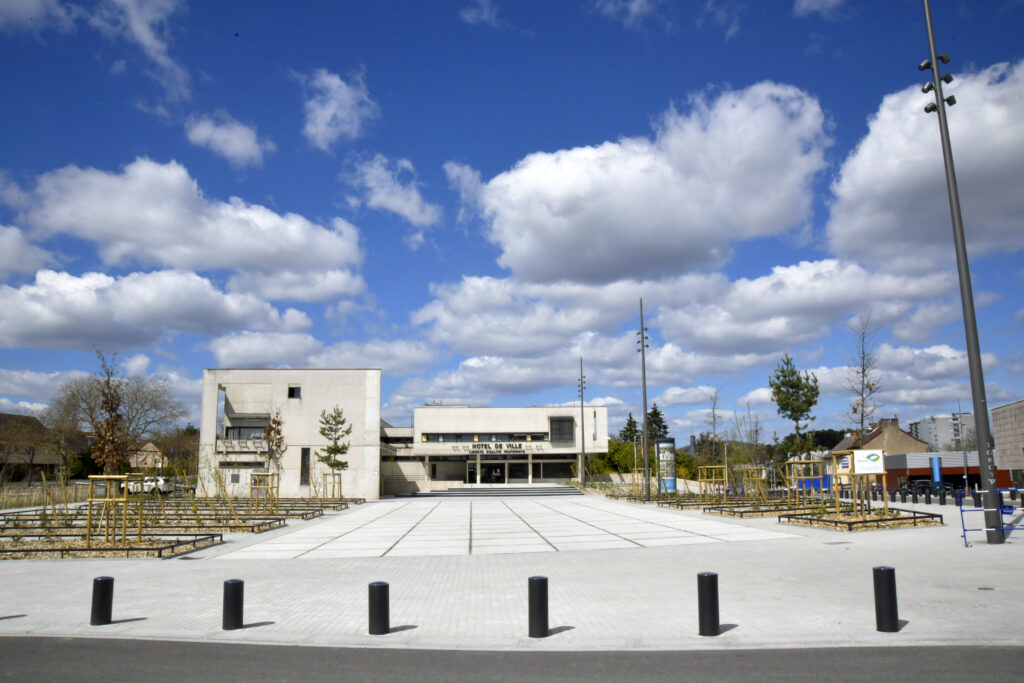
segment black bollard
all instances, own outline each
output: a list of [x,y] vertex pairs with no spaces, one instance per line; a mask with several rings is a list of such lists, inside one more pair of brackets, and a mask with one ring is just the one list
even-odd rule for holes
[[389,614],[389,584],[385,582],[374,582],[369,584],[369,635],[383,635],[390,633]]
[[939,504],[942,505],[946,505],[946,494],[945,490],[943,490],[939,492]]
[[541,576],[534,576],[528,578],[529,622],[529,638],[544,638],[549,636],[548,617],[548,578]]
[[900,495],[900,501],[905,504],[907,501],[907,494],[903,491]]
[[915,491],[913,492],[912,493],[912,503],[917,504],[918,502],[918,495],[916,491]]
[[926,489],[925,494],[925,503],[930,505],[932,501],[931,491]]
[[895,575],[895,571],[893,567],[877,566],[873,568],[874,591],[876,618],[876,629],[880,632],[895,632],[899,630]]
[[974,491],[972,494],[972,501],[975,508],[980,508],[982,504],[981,496],[980,492]]
[[713,572],[700,572],[698,578],[699,636],[716,636],[720,634],[718,588],[718,574]]
[[895,503],[896,501],[897,491],[895,490],[891,490],[890,493],[890,502]]
[[112,605],[114,582],[114,578],[108,576],[94,577],[92,597],[90,625],[94,626],[109,625],[112,621]]
[[1017,498],[1017,490],[1011,488],[1009,494],[1010,500],[1016,500]]
[[235,630],[243,628],[244,587],[244,581],[237,579],[224,580],[223,591],[222,630]]

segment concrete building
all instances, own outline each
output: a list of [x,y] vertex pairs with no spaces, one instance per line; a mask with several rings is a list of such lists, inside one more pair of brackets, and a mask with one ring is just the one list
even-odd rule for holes
[[[316,450],[328,445],[319,433],[320,412],[340,406],[353,430],[347,439],[349,468],[342,473],[343,495],[373,500],[385,495],[482,485],[526,485],[564,482],[578,477],[578,460],[583,449],[588,454],[608,452],[608,416],[604,406],[571,407],[485,408],[428,405],[415,408],[412,427],[394,426],[380,419],[380,370],[339,370],[241,369],[204,371],[200,436],[200,474],[206,494],[215,496],[222,485],[230,495],[248,496],[252,473],[268,471],[279,473],[281,497],[309,497],[315,485],[322,492],[324,467],[315,458]],[[268,463],[264,431],[276,410],[280,411],[286,448],[284,454]]]
[[909,433],[927,444],[930,451],[937,451],[949,449],[958,450],[964,446],[963,439],[969,442],[967,446],[973,450],[975,440],[974,417],[972,412],[961,412],[948,415],[942,415],[930,416],[909,424]]
[[1024,470],[1024,399],[1016,402],[993,408],[991,412],[993,421],[993,435],[996,451],[995,461],[997,469],[1016,470],[1015,481],[1022,481],[1020,470]]
[[[320,412],[339,406],[353,431],[346,440],[350,448],[345,458],[350,465],[342,474],[342,491],[345,496],[378,499],[381,449],[380,388],[381,370],[377,369],[204,369],[200,429],[199,470],[203,488],[208,495],[216,495],[219,489],[217,475],[229,495],[248,496],[252,472],[277,472],[280,477],[280,497],[308,497],[313,495],[312,485],[322,491],[324,473],[329,471],[315,459],[315,451],[328,443],[319,433]],[[275,411],[280,411],[286,448],[281,456],[268,462],[264,431]]]

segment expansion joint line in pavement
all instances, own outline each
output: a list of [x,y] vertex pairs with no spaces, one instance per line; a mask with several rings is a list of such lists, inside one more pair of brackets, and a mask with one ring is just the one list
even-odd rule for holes
[[411,504],[407,502],[399,506],[350,529],[331,538],[326,541],[296,555],[296,558],[318,549],[344,536],[354,532],[360,529],[400,510]]
[[537,502],[538,505],[550,511],[563,516],[607,534],[614,536],[619,539],[630,543],[638,547],[644,547],[643,545],[621,535],[600,527],[584,520],[580,519],[560,510],[558,510],[542,503]]
[[468,554],[472,556],[473,542],[472,544],[473,534],[472,532],[473,528],[472,524],[473,516],[473,502],[471,499],[469,502],[469,523],[468,546]]
[[[718,541],[723,540],[714,536],[687,529],[682,529],[658,522],[648,520],[644,520],[644,522],[652,525],[661,527],[675,531],[711,539]],[[613,515],[634,521],[639,518],[632,516],[616,512],[606,511],[601,511],[605,514]],[[577,505],[591,509],[594,507],[580,503],[572,502],[573,505]]]
[[544,535],[539,532],[520,515],[508,505],[507,501],[501,500],[504,506],[535,534],[545,541],[554,551],[559,552],[559,549],[547,539]]
[[405,538],[413,531],[442,504],[439,500],[427,513],[423,515],[397,540],[385,552],[380,555],[380,557],[384,557],[390,552]]

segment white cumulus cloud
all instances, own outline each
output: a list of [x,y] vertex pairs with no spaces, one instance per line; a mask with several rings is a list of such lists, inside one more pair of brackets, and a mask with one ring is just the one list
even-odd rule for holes
[[303,84],[307,97],[304,103],[305,119],[303,134],[313,146],[326,151],[340,138],[355,139],[361,135],[366,122],[378,116],[379,108],[370,97],[362,74],[355,74],[348,83],[335,74],[321,68],[307,75],[296,74],[296,78]]
[[684,113],[671,109],[661,117],[654,138],[633,138],[551,153],[533,153],[482,186],[479,207],[489,226],[488,237],[502,249],[498,262],[524,280],[606,282],[632,276],[638,262],[654,277],[688,270],[719,267],[731,257],[731,242],[781,233],[800,226],[810,218],[811,181],[825,165],[824,152],[830,143],[825,119],[817,100],[797,88],[765,81],[742,90],[692,96]]
[[349,182],[362,191],[361,202],[374,209],[388,211],[402,217],[416,228],[405,236],[405,242],[414,250],[423,245],[425,229],[441,221],[442,211],[440,206],[428,203],[423,199],[412,162],[406,159],[400,159],[392,163],[384,155],[376,154],[373,158],[357,163],[353,174],[349,178]]
[[[885,97],[869,124],[869,133],[845,161],[832,188],[835,198],[827,228],[830,246],[835,255],[914,274],[948,266],[955,254],[936,114],[924,114],[923,107],[934,99],[915,86]],[[997,251],[1014,252],[1024,249],[1024,194],[1018,190],[1024,171],[1024,62],[996,64],[977,73],[958,74],[945,93],[955,94],[958,104],[948,110],[950,133],[956,168],[968,250],[972,258]]]
[[236,167],[258,166],[262,165],[263,155],[277,149],[270,139],[259,140],[256,128],[239,122],[222,110],[211,115],[191,116],[185,122],[186,135],[190,143],[206,148],[223,157]]

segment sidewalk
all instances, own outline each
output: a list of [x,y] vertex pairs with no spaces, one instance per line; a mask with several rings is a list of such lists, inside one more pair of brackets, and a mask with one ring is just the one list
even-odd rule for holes
[[[963,545],[956,506],[896,505],[945,515],[946,526],[846,533],[776,524],[775,518],[736,519],[587,497],[487,501],[387,501],[367,504],[256,536],[232,534],[225,545],[169,560],[41,560],[0,562],[0,635],[90,636],[342,646],[509,650],[637,650],[946,644],[1021,645],[1024,635],[1019,606],[1024,604],[1024,541],[1011,535],[1002,546],[987,546],[983,532],[969,535],[971,548]],[[875,631],[872,566],[895,566],[901,631],[896,634]],[[699,637],[696,573],[718,572],[721,636]],[[528,639],[527,578],[536,574],[549,577],[549,639]],[[367,636],[367,585],[375,580],[390,583],[390,635]],[[245,580],[245,629],[221,631],[222,581],[235,578]],[[89,627],[92,578],[104,575],[115,577],[113,625]]]

